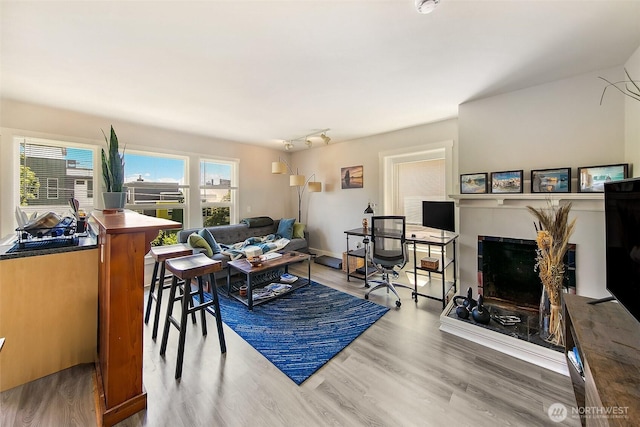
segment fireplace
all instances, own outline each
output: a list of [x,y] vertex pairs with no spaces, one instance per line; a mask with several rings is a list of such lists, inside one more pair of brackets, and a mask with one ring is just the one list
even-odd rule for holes
[[[551,344],[541,338],[538,333],[538,311],[542,289],[541,282],[535,269],[537,244],[534,240],[487,236],[478,236],[477,245],[477,276],[478,282],[477,295],[483,295],[485,307],[492,314],[492,319],[488,325],[482,325],[470,319],[463,319],[458,317],[452,302],[444,311],[440,317],[441,323],[440,329],[447,332],[495,349],[502,352],[563,374],[568,375],[563,348]],[[568,292],[575,292],[576,277],[576,245],[571,243],[565,258],[565,286]],[[502,325],[494,319],[500,316],[514,316],[520,319],[518,323]]]
[[[487,236],[478,236],[477,254],[478,258],[478,283],[477,294],[482,296],[487,303],[516,311],[537,312],[540,301],[542,286],[535,267],[537,246],[534,240]],[[575,293],[576,279],[576,269],[575,260],[576,244],[570,244],[565,259],[565,280],[564,287],[568,292]]]

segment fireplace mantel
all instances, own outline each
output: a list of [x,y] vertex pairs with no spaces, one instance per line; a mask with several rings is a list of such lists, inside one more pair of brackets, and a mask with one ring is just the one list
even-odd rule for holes
[[604,211],[604,193],[490,193],[488,194],[453,194],[448,197],[454,200],[457,206],[474,207],[495,207],[523,208],[527,205],[535,203],[537,204],[550,202],[551,206],[559,206],[561,202],[572,202],[574,210],[589,210]]

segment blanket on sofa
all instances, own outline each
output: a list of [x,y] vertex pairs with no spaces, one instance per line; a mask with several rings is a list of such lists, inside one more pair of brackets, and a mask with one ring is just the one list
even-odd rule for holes
[[291,240],[280,237],[274,234],[261,237],[252,237],[248,238],[242,242],[235,243],[230,245],[220,244],[221,249],[223,254],[228,256],[232,260],[238,259],[244,257],[249,253],[254,256],[283,249]]

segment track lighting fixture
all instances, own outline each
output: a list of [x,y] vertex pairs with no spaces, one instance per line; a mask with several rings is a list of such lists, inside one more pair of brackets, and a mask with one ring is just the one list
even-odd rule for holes
[[322,129],[306,135],[296,138],[288,140],[283,141],[285,151],[289,151],[293,149],[295,141],[300,141],[305,143],[308,148],[312,148],[313,144],[313,140],[309,138],[316,136],[320,137],[324,143],[328,145],[331,140],[331,138],[325,134],[331,129],[327,128],[326,129]]
[[422,14],[427,14],[432,12],[436,7],[439,4],[440,0],[415,0],[415,6],[417,11]]

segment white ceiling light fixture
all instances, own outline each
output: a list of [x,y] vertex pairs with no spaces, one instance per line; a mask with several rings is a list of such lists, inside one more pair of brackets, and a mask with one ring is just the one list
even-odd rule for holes
[[331,138],[326,135],[327,134],[323,132],[320,136],[320,137],[327,146],[331,140]]
[[306,139],[305,144],[306,142],[307,147],[311,148],[313,143],[310,139]]
[[283,141],[284,145],[284,146],[285,151],[290,151],[294,146],[292,142],[290,141]]
[[440,1],[441,0],[415,0],[415,6],[417,11],[422,14],[426,14],[430,13],[436,8]]

